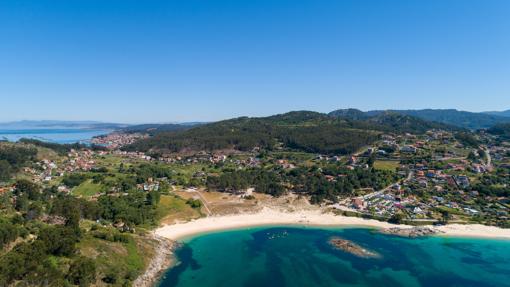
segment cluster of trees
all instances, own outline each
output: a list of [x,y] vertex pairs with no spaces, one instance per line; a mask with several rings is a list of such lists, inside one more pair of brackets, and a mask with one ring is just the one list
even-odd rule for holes
[[[0,286],[8,286],[18,280],[32,286],[66,286],[70,284],[88,286],[95,281],[96,268],[93,260],[82,257],[77,254],[76,244],[80,241],[82,233],[79,227],[80,211],[72,206],[65,206],[66,210],[63,214],[65,219],[64,225],[54,225],[36,224],[37,228],[30,227],[30,233],[36,237],[34,241],[24,240],[18,244],[8,253],[0,257]],[[15,240],[21,235],[26,237],[29,233],[27,232],[20,233],[19,230],[26,230],[26,226],[34,226],[32,218],[26,217],[20,220],[16,215],[10,222],[4,219],[0,220],[0,237],[4,243]],[[38,196],[33,196],[37,193],[37,188],[26,183],[17,183],[17,197],[27,194],[33,194],[29,198],[33,199],[33,203],[42,198]],[[71,266],[67,269],[57,264],[61,260],[69,260]],[[52,206],[50,201],[46,206]]]
[[311,153],[330,154],[348,154],[356,151],[360,148],[378,139],[378,134],[374,132],[348,129],[340,129],[334,125],[323,125],[319,128],[315,127],[309,127],[291,128],[287,129],[281,133],[280,138],[286,147],[293,149]]
[[84,174],[76,173],[72,173],[64,176],[62,180],[62,183],[70,188],[72,188],[78,186],[84,182],[88,179],[88,176]]
[[480,144],[479,140],[474,136],[474,134],[467,132],[458,132],[456,133],[455,134],[455,138],[462,144],[467,147],[477,148]]
[[[80,240],[81,235],[79,230],[76,226],[68,225],[63,226],[46,226],[41,228],[37,234],[37,238],[34,242],[26,241],[16,245],[15,248],[0,258],[0,286],[7,286],[11,284],[15,281],[22,281],[31,286],[67,286],[71,284],[82,286],[88,286],[96,280],[96,267],[95,262],[91,259],[80,256],[77,253],[76,245]],[[54,262],[60,260],[60,258],[70,260],[70,265],[68,269],[61,268]]]
[[378,190],[383,188],[397,181],[399,178],[395,172],[382,170],[377,170],[372,168],[366,169],[358,168],[350,170],[338,165],[331,165],[320,169],[316,167],[306,168],[302,167],[293,169],[289,171],[279,170],[267,170],[256,168],[245,170],[226,171],[218,176],[209,176],[207,179],[207,185],[209,189],[213,189],[231,192],[242,190],[252,187],[258,192],[269,194],[276,196],[282,195],[286,191],[287,187],[299,193],[310,195],[313,203],[319,203],[325,200],[337,201],[339,197],[346,196],[352,193],[355,189],[364,188],[371,188]]
[[18,228],[12,221],[5,218],[0,218],[0,250],[1,250],[9,243],[13,241],[19,236],[19,232]]
[[107,220],[115,223],[120,222],[124,223],[129,226],[134,226],[144,224],[155,224],[157,219],[155,210],[160,200],[160,192],[155,190],[148,192],[144,192],[131,190],[126,193],[121,195],[103,195],[99,197],[97,201],[91,201],[84,199],[71,196],[59,196],[54,199],[51,205],[50,214],[61,216],[67,218],[83,218],[91,220]]
[[17,171],[22,167],[29,163],[35,159],[37,155],[37,149],[31,147],[17,146],[6,144],[0,144],[0,181],[4,181],[9,180],[13,173]]
[[101,212],[101,218],[107,220],[114,222],[123,222],[129,226],[133,226],[143,224],[154,224],[156,220],[156,214],[155,209],[159,201],[160,196],[158,191],[153,191],[146,193],[138,191],[129,191],[127,195],[115,196],[104,195],[99,197],[98,202]]
[[476,190],[481,194],[487,196],[510,197],[510,189],[507,187],[510,186],[510,175],[509,170],[505,169],[498,169],[495,174],[486,174],[480,177],[479,181],[471,186],[471,190]]
[[398,175],[394,172],[385,170],[379,170],[371,168],[367,169],[358,168],[350,170],[338,165],[329,165],[321,170],[316,167],[308,168],[299,168],[291,170],[287,175],[289,181],[294,187],[294,191],[311,195],[311,203],[319,203],[325,200],[336,202],[339,197],[344,197],[352,194],[355,189],[366,188],[371,188],[375,190],[381,189],[395,182],[399,179]]
[[208,188],[213,189],[230,192],[234,192],[247,189],[248,187],[254,187],[256,192],[270,194],[274,196],[280,196],[286,191],[281,183],[281,178],[274,172],[256,168],[257,169],[227,171],[218,176],[208,176],[206,183]]
[[146,182],[150,178],[156,179],[157,178],[170,178],[173,172],[166,166],[161,164],[155,163],[157,164],[141,164],[135,167],[131,167],[129,170],[130,173],[136,174],[136,183],[142,183]]

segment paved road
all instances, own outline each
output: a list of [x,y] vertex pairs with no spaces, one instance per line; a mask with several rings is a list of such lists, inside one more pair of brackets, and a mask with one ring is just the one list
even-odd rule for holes
[[[380,190],[366,195],[362,197],[365,199],[373,197],[377,195],[379,195],[387,191],[394,185],[399,183],[400,182],[395,182]],[[411,180],[412,176],[414,175],[414,171],[410,171],[406,178],[404,179],[404,183],[410,180]]]
[[[363,198],[365,200],[382,194],[390,189],[391,187],[400,182],[395,182],[380,190],[364,195]],[[413,174],[414,176],[414,171],[410,171],[406,178],[405,178],[403,182],[406,182],[412,179]],[[348,205],[352,199],[353,198],[347,198],[342,201],[338,203],[341,204]]]

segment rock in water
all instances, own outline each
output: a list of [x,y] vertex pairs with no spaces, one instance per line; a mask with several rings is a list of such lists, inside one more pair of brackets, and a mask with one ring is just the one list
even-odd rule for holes
[[427,227],[418,227],[406,228],[395,227],[391,228],[383,229],[379,232],[386,234],[413,238],[427,236],[434,235],[438,233],[438,230]]
[[351,254],[359,257],[366,258],[379,258],[382,256],[374,251],[368,250],[351,241],[338,237],[331,237],[329,240],[329,244],[334,247],[334,248]]

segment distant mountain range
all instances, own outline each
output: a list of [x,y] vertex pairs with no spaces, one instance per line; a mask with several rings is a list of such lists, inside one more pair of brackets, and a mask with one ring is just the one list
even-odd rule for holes
[[331,116],[343,117],[358,120],[373,117],[383,113],[391,112],[415,117],[424,120],[436,122],[473,130],[492,127],[498,124],[506,123],[510,123],[510,111],[499,112],[477,113],[464,111],[460,111],[453,109],[433,109],[411,110],[376,110],[364,112],[356,109],[339,109],[328,114]]
[[497,111],[483,112],[486,114],[505,117],[510,117],[510,110],[505,110],[507,111]]
[[23,120],[25,121],[20,121],[0,123],[0,129],[9,130],[32,129],[113,129],[119,129],[124,128],[130,125],[125,124],[115,123],[106,123],[94,121],[65,121],[47,120],[35,121]]

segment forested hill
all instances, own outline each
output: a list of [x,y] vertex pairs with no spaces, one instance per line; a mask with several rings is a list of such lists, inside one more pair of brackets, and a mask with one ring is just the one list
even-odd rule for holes
[[500,124],[493,127],[487,130],[488,133],[499,136],[502,138],[507,140],[510,139],[510,123],[506,123],[508,124]]
[[387,111],[377,110],[365,112],[353,109],[341,109],[332,112],[328,115],[346,117],[355,119],[366,118],[376,116],[383,113],[392,112],[404,115],[408,115],[428,121],[432,121],[460,127],[473,130],[492,127],[497,124],[510,122],[510,118],[486,113],[476,113],[463,111],[459,111],[454,109],[434,109],[412,110],[385,110]]
[[383,112],[365,119],[363,121],[379,126],[379,129],[392,131],[413,133],[417,134],[426,132],[428,130],[432,129],[455,130],[461,130],[458,127],[442,123],[431,121],[424,120],[417,117],[412,116],[389,111]]
[[399,132],[422,133],[429,129],[448,127],[444,125],[431,123],[411,117],[392,113],[384,114],[365,120],[355,120],[331,116],[321,113],[305,111],[299,111],[262,118],[252,118],[244,117],[217,122],[196,127],[183,131],[163,132],[147,139],[141,140],[127,147],[126,150],[180,152],[187,151],[231,149],[245,151],[258,147],[266,149],[273,149],[281,146],[287,148],[316,153],[333,154],[344,154],[351,153],[376,140],[382,132]]
[[282,144],[286,147],[312,152],[331,153],[346,153],[351,152],[362,146],[375,140],[379,133],[370,129],[366,126],[356,126],[349,121],[332,118],[324,114],[312,112],[292,112],[290,113],[262,118],[252,118],[244,117],[217,122],[196,127],[183,131],[168,132],[160,133],[150,138],[142,140],[128,147],[131,150],[147,151],[152,150],[161,150],[173,152],[179,152],[189,150],[205,150],[234,149],[244,151],[258,147],[268,149],[273,149]]

